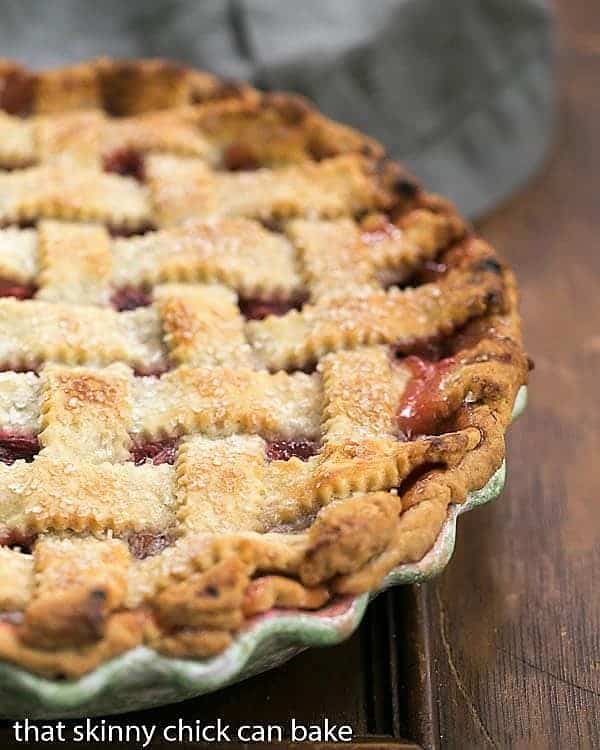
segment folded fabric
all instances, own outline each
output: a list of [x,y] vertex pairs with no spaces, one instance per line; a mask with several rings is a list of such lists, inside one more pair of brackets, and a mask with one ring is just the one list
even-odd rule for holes
[[118,56],[167,56],[231,77],[251,79],[260,87],[295,90],[313,99],[322,110],[379,138],[393,156],[404,161],[432,188],[453,198],[461,210],[473,218],[482,215],[524,182],[541,162],[553,128],[552,13],[542,0],[334,0],[232,0],[221,2],[193,0],[106,0],[102,3],[82,3],[77,0],[54,0],[44,5],[33,0],[3,0],[0,38],[3,56],[15,57],[33,65],[58,64],[103,53]]

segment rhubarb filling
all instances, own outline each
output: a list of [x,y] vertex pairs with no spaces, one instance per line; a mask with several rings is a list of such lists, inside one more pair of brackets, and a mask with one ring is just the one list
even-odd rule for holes
[[144,464],[149,461],[154,465],[167,464],[174,465],[177,453],[178,443],[178,438],[165,438],[165,439],[150,441],[133,441],[132,446],[130,450],[133,462],[138,466]]
[[24,613],[17,611],[12,611],[10,612],[0,612],[0,623],[6,623],[12,625],[21,625],[24,620]]
[[8,465],[12,465],[16,460],[24,460],[28,462],[32,462],[36,454],[39,453],[40,445],[37,437],[30,435],[18,435],[8,432],[0,431],[0,461]]
[[35,294],[38,288],[33,284],[28,283],[26,284],[19,283],[9,279],[0,279],[0,297],[14,297],[22,300],[31,299]]
[[267,444],[266,451],[266,456],[269,461],[273,461],[277,460],[286,461],[293,457],[298,458],[303,461],[306,461],[318,452],[319,446],[318,441],[306,440],[284,440],[272,441]]
[[156,230],[156,226],[149,222],[133,227],[109,225],[108,224],[107,229],[111,236],[117,238],[130,238],[130,237],[143,235]]
[[430,361],[417,356],[411,355],[402,360],[403,365],[409,369],[412,375],[404,391],[397,415],[397,422],[401,433],[405,439],[409,440],[419,435],[431,434],[439,423],[448,417],[448,404],[441,387],[444,378],[455,364],[455,360],[451,357],[435,361]]
[[37,535],[29,533],[29,534],[16,530],[0,530],[0,546],[8,547],[12,549],[18,548],[23,554],[31,554],[32,549],[37,536]]
[[294,309],[300,310],[306,300],[298,298],[278,299],[265,299],[251,297],[247,298],[242,298],[238,301],[240,310],[247,320],[262,320],[271,315],[278,316],[282,316]]
[[138,559],[144,559],[148,557],[156,555],[172,544],[174,538],[167,532],[133,532],[127,536],[127,542],[132,556]]
[[116,290],[111,297],[111,303],[114,308],[119,311],[129,311],[141,307],[149,306],[152,302],[152,298],[151,293],[140,287],[129,285],[120,288]]
[[144,155],[139,150],[127,147],[115,150],[105,155],[103,161],[103,168],[105,172],[132,177],[141,183],[144,179],[145,175]]

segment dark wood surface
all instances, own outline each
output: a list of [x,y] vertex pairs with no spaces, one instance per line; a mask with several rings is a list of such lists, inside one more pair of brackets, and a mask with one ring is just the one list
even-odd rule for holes
[[[510,261],[519,275],[528,347],[535,361],[528,411],[511,431],[508,454],[509,480],[501,499],[460,519],[456,556],[444,574],[433,584],[386,593],[373,604],[359,632],[339,647],[305,652],[283,667],[213,695],[172,706],[123,717],[124,722],[166,723],[222,718],[231,723],[288,724],[291,717],[303,722],[322,722],[324,718],[351,725],[357,737],[371,738],[367,747],[423,748],[514,748],[549,749],[600,747],[600,598],[598,591],[600,520],[600,413],[598,406],[600,359],[600,4],[597,0],[560,0],[559,10],[561,109],[556,142],[541,174],[519,195],[481,225],[481,231]],[[0,740],[8,740],[11,733],[6,723],[0,730]]]
[[536,365],[531,381],[529,409],[513,428],[509,439],[507,488],[497,503],[462,517],[455,559],[440,580],[429,587],[434,683],[437,687],[436,714],[443,748],[600,748],[600,597],[598,585],[600,550],[600,56],[600,3],[595,1],[561,0],[559,6],[561,110],[556,142],[543,171],[526,190],[484,223],[480,230],[509,260],[519,275],[527,345]]

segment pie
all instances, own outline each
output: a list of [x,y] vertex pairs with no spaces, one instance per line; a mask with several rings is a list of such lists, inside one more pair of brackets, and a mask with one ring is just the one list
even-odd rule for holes
[[526,381],[529,363],[522,347],[513,274],[445,200],[426,192],[372,140],[321,115],[298,96],[260,91],[162,61],[125,62],[105,59],[36,74],[6,60],[0,67],[0,658],[51,678],[78,676],[141,643],[171,658],[203,658],[223,651],[254,617],[271,609],[315,610],[339,596],[369,592],[398,564],[418,561],[431,549],[452,505],[487,483],[504,459],[504,437],[517,391]]

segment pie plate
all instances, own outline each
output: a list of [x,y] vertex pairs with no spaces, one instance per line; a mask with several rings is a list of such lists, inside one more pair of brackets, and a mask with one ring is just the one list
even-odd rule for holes
[[[484,487],[470,494],[463,504],[450,506],[448,516],[433,547],[418,563],[401,565],[389,573],[377,590],[355,597],[343,597],[313,614],[274,609],[253,619],[225,652],[206,660],[184,660],[163,657],[145,647],[138,647],[104,664],[80,679],[68,681],[54,681],[42,678],[10,664],[0,662],[0,718],[61,718],[116,714],[168,704],[209,693],[279,665],[308,647],[334,645],[347,638],[360,624],[369,601],[379,593],[395,585],[419,583],[437,575],[445,568],[454,550],[457,518],[461,514],[496,498],[503,488],[506,471],[504,462]],[[526,405],[527,391],[524,385],[518,393],[513,409],[513,419],[521,414]]]

